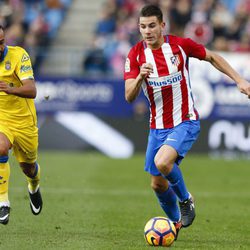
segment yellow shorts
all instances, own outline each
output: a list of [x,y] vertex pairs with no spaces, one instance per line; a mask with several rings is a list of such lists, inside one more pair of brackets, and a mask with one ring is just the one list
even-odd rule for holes
[[10,126],[7,124],[1,122],[0,125],[0,132],[6,135],[7,137],[10,141],[13,147],[13,151],[16,158],[18,162],[34,163],[37,159],[38,143],[38,128],[35,126],[28,127],[20,129],[14,128]]

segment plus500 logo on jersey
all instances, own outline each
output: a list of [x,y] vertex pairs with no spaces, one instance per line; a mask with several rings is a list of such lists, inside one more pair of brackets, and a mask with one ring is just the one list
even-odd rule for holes
[[182,75],[181,72],[178,72],[176,73],[168,76],[156,78],[149,78],[148,81],[149,86],[161,86],[159,87],[171,85],[175,83],[179,83],[182,79]]

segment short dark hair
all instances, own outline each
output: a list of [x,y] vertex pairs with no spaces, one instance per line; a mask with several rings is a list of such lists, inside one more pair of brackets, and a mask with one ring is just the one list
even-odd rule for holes
[[140,17],[145,17],[156,16],[159,22],[161,23],[163,20],[163,14],[160,8],[156,5],[147,5],[143,7],[140,12]]
[[0,30],[4,30],[4,28],[0,23]]

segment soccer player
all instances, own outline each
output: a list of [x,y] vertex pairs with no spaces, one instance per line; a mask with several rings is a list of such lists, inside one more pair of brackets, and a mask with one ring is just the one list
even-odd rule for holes
[[134,101],[139,94],[141,87],[148,100],[150,112],[150,128],[146,153],[145,165],[145,169],[151,176],[151,186],[155,193],[163,210],[166,214],[175,224],[178,232],[181,227],[187,227],[191,225],[195,217],[194,201],[185,184],[179,165],[198,137],[200,130],[200,125],[198,112],[195,108],[190,83],[188,63],[189,57],[193,57],[210,62],[214,67],[228,76],[235,82],[242,93],[250,97],[250,83],[241,77],[222,57],[190,39],[169,35],[163,35],[165,25],[162,12],[159,7],[152,5],[147,5],[140,11],[139,23],[139,27],[143,40],[137,43],[130,51],[126,60],[124,76],[125,82],[125,98],[130,103]]
[[5,45],[5,40],[4,29],[0,25],[0,223],[7,224],[9,220],[10,208],[10,204],[8,196],[8,188],[10,172],[9,159],[9,151],[11,148],[23,172],[27,177],[31,211],[34,215],[38,215],[41,211],[42,207],[42,197],[39,189],[40,173],[40,167],[37,162],[38,135],[37,120],[34,99],[36,96],[36,89],[30,57],[25,50],[20,47],[14,47]]

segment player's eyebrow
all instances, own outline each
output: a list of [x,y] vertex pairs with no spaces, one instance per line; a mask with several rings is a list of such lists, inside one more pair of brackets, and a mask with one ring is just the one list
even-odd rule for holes
[[156,24],[156,22],[152,22],[148,24],[144,23],[139,23],[140,26],[143,26],[141,25],[146,26],[151,26],[155,24]]

